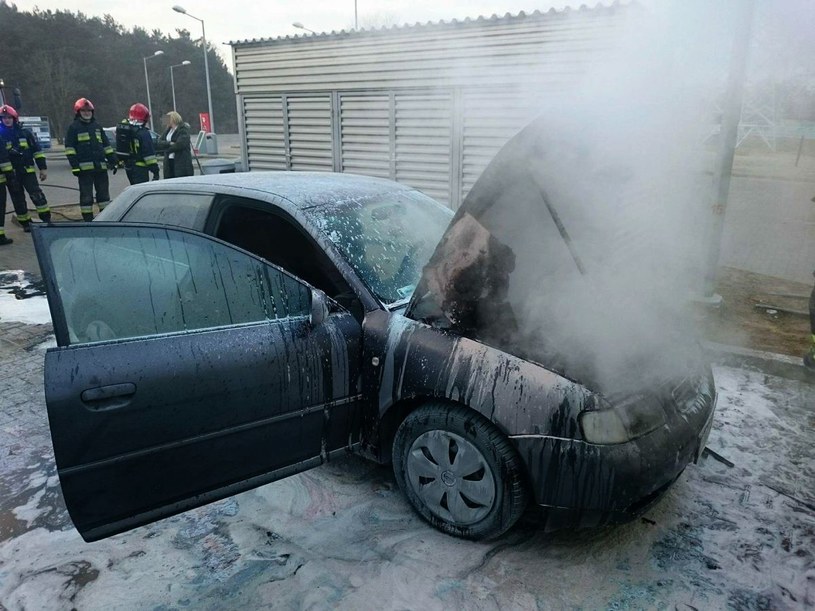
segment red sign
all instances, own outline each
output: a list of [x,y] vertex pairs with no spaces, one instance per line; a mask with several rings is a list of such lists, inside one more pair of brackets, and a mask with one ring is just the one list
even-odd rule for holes
[[208,113],[199,113],[199,119],[201,127],[201,130],[208,133],[211,132],[210,118]]

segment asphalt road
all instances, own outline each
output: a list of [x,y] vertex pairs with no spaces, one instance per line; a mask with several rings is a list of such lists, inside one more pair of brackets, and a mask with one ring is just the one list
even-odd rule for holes
[[[67,204],[78,204],[78,194],[77,179],[72,175],[69,164],[63,153],[62,149],[57,147],[46,153],[48,165],[48,177],[41,185],[51,206],[57,207]],[[237,135],[219,135],[219,154],[217,158],[234,159],[240,157]],[[120,170],[114,175],[109,173],[110,183],[110,194],[113,199],[129,185],[124,170]],[[215,156],[202,156],[200,160],[203,164],[215,158]],[[200,174],[198,165],[194,163],[195,174]]]
[[[56,207],[72,204],[77,204],[79,194],[76,177],[71,173],[70,165],[64,156],[52,153],[47,156],[48,164],[47,180],[39,182],[51,206]],[[114,175],[109,172],[111,198],[115,197],[129,185],[124,170],[120,170]]]

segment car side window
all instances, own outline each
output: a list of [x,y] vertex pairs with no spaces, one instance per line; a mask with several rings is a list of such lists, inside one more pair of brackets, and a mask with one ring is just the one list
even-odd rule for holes
[[156,192],[147,194],[138,199],[124,215],[121,220],[128,222],[143,222],[158,223],[198,230],[202,229],[213,198],[211,194],[204,194],[177,192]]
[[139,337],[309,316],[311,293],[307,286],[276,268],[208,237],[166,227],[95,227],[93,237],[57,237],[48,247],[62,301],[71,344]]
[[229,198],[222,201],[224,205],[217,220],[217,227],[213,232],[218,238],[244,249],[268,261],[321,290],[333,299],[343,294],[352,294],[351,289],[324,251],[308,237],[304,229],[294,221],[259,207],[246,199]]

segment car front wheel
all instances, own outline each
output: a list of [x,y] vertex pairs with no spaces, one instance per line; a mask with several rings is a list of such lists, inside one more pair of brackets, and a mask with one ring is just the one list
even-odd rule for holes
[[527,496],[519,460],[508,440],[488,421],[479,414],[468,409],[441,404],[430,404],[421,407],[408,415],[397,431],[393,446],[393,466],[397,482],[418,514],[432,525],[445,533],[468,539],[477,540],[497,537],[515,524],[525,508]]

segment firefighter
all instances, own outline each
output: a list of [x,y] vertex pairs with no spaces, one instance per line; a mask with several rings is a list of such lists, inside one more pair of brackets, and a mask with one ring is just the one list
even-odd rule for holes
[[123,121],[117,128],[117,151],[124,159],[124,164],[128,179],[131,185],[149,181],[149,174],[152,173],[154,181],[159,179],[159,168],[151,133],[146,126],[150,115],[148,108],[139,102],[130,107],[127,124]]
[[69,127],[65,139],[65,153],[72,168],[72,172],[78,179],[80,195],[80,210],[84,221],[93,221],[94,189],[96,196],[96,202],[101,212],[110,200],[108,169],[116,173],[116,158],[114,151],[104,131],[95,120],[93,103],[86,98],[79,98],[74,104],[75,119]]
[[47,162],[36,138],[31,131],[19,125],[18,114],[14,108],[6,104],[0,107],[0,138],[7,151],[14,171],[11,180],[7,180],[7,187],[15,209],[17,218],[25,232],[30,232],[31,217],[27,208],[25,193],[27,191],[36,208],[40,220],[46,223],[51,221],[51,213],[46,198],[39,185],[37,178],[37,170],[39,170],[39,180],[45,181],[47,176]]
[[6,185],[7,181],[14,178],[13,168],[9,159],[7,150],[5,146],[0,146],[0,246],[10,245],[14,241],[5,235],[5,231],[4,227],[6,211],[7,195]]

